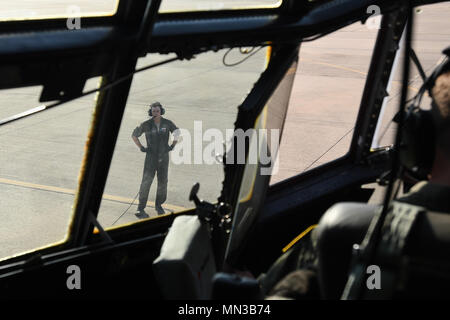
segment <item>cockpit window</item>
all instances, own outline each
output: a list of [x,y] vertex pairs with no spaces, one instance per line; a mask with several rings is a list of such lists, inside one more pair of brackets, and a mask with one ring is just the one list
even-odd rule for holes
[[172,12],[193,11],[211,11],[233,9],[244,9],[267,8],[275,8],[280,6],[282,2],[281,0],[252,0],[248,1],[234,0],[224,0],[220,1],[210,0],[163,0],[160,7],[160,13]]
[[[434,68],[443,61],[442,50],[448,46],[448,40],[450,36],[450,21],[440,14],[446,12],[450,15],[450,8],[448,3],[439,3],[428,5],[415,9],[414,23],[412,49],[415,51],[425,73],[428,77]],[[393,120],[395,115],[398,111],[398,107],[400,102],[402,81],[402,70],[403,50],[399,50],[398,56],[392,73],[390,86],[388,88],[388,94],[383,104],[371,148],[375,149],[394,145],[397,126]],[[412,99],[418,92],[423,83],[422,79],[417,68],[411,60],[411,68],[410,77],[408,85],[408,99]],[[420,108],[428,110],[431,106],[431,100],[428,93],[424,93]],[[439,24],[439,34],[432,33],[431,24]],[[432,34],[435,38],[429,39]],[[433,49],[430,49],[431,44]]]
[[[78,178],[81,164],[84,156],[86,139],[93,113],[95,96],[91,95],[70,102],[60,107],[0,126],[0,215],[1,219],[0,230],[0,259],[55,244],[65,240],[72,217],[72,211],[78,187]],[[0,91],[0,121],[12,117],[43,104],[38,102],[42,87],[27,87]],[[90,80],[86,83],[85,90],[93,89],[98,86],[99,78]]]
[[98,0],[94,1],[86,0],[59,0],[55,1],[47,0],[36,0],[32,1],[24,0],[16,0],[13,5],[11,1],[0,1],[0,21],[22,20],[41,19],[56,18],[100,16],[107,16],[112,15],[116,12],[119,0]]
[[[98,217],[99,222],[105,228],[113,227],[188,209],[193,208],[194,204],[189,201],[189,192],[195,183],[200,182],[199,198],[215,203],[220,194],[224,177],[223,155],[233,134],[238,108],[266,66],[266,48],[235,48],[201,54],[191,61],[178,61],[135,75],[129,95],[113,157]],[[168,58],[155,54],[139,59],[138,68]]]
[[279,151],[277,165],[279,169],[271,178],[270,183],[274,184],[326,163],[344,156],[349,150],[367,74],[369,67],[378,29],[377,25],[378,21],[369,19],[366,24],[356,23],[315,41],[303,43],[300,48],[299,59],[299,66],[295,77]]

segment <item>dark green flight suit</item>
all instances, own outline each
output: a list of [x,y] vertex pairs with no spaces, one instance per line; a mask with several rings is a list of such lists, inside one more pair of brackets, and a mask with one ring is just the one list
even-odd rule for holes
[[170,133],[173,133],[177,128],[173,122],[162,117],[160,121],[159,131],[153,119],[147,120],[133,130],[132,136],[139,137],[144,133],[146,138],[147,146],[147,150],[144,167],[142,180],[139,193],[139,203],[138,210],[143,210],[147,203],[150,188],[155,175],[157,172],[157,190],[155,203],[156,208],[164,203],[167,197],[168,168],[169,162],[169,147],[168,142]]

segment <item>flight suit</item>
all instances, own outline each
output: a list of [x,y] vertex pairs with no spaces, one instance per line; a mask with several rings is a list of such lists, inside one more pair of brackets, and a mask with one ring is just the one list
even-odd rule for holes
[[170,133],[173,133],[177,128],[173,122],[164,118],[160,119],[159,130],[153,119],[147,120],[133,130],[132,136],[139,137],[144,133],[146,138],[147,148],[142,180],[139,193],[139,203],[138,210],[143,210],[147,203],[150,188],[154,178],[155,174],[157,174],[157,188],[155,204],[157,208],[163,204],[167,197],[168,170],[169,162],[169,147],[168,142]]

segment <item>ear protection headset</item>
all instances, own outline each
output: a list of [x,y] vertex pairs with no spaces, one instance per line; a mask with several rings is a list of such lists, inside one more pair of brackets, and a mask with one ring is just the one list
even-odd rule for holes
[[161,115],[164,115],[165,114],[165,110],[162,106],[160,102],[155,102],[151,104],[149,109],[148,112],[149,116],[152,117],[152,108],[155,107],[159,107],[161,111]]
[[432,92],[436,79],[443,73],[450,70],[450,46],[442,52],[447,56],[443,61],[424,82],[418,93],[413,99],[412,104],[408,106],[402,129],[402,137],[399,154],[402,165],[416,178],[420,180],[426,179],[431,169],[434,160],[435,148],[435,125],[433,119],[432,110],[427,110],[419,109],[424,92],[428,91],[432,101],[432,108],[436,108]]

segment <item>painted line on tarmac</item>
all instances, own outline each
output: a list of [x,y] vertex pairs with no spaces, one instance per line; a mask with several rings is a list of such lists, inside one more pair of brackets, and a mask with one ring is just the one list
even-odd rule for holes
[[[307,59],[300,59],[300,61],[313,63],[314,64],[322,65],[331,67],[343,70],[360,74],[366,76],[368,75],[368,73],[358,70],[342,66],[334,64],[322,62],[315,61]],[[392,80],[392,82],[398,85],[402,85],[402,81],[396,80]],[[413,91],[417,92],[420,90],[416,88],[411,86],[408,86],[409,89]]]
[[[28,188],[46,191],[65,194],[76,195],[76,190],[58,187],[38,184],[2,178],[0,178],[0,183],[10,185]],[[129,198],[104,194],[102,198],[107,200],[129,204],[134,200]],[[168,204],[164,204],[163,207],[176,212],[179,211],[187,210],[188,208]],[[146,203],[149,206],[155,207],[155,203],[150,201]]]

